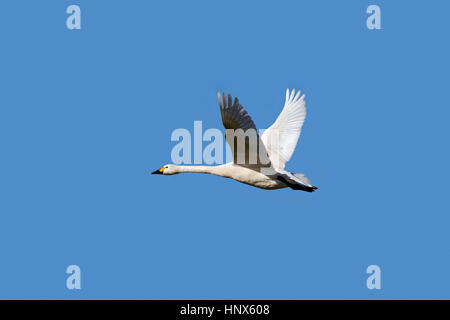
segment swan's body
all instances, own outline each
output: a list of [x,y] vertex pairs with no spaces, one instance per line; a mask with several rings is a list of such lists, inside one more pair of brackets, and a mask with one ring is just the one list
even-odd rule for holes
[[[153,174],[171,175],[185,172],[206,173],[232,179],[256,187],[264,189],[277,189],[289,187],[296,190],[312,192],[316,189],[303,174],[295,174],[284,170],[285,164],[291,157],[297,143],[306,114],[304,95],[300,97],[300,90],[294,97],[295,91],[286,90],[286,101],[283,109],[274,124],[270,127],[260,136],[256,134],[256,148],[252,149],[251,143],[245,140],[245,148],[239,149],[235,142],[237,137],[226,133],[227,141],[232,147],[234,162],[216,166],[183,166],[168,164],[157,170]],[[257,131],[254,123],[237,98],[233,102],[232,97],[218,94],[219,103],[223,122],[226,131],[241,129],[245,132],[252,130]],[[254,154],[257,162],[252,162],[251,158]],[[264,162],[260,155],[265,155],[267,161]]]

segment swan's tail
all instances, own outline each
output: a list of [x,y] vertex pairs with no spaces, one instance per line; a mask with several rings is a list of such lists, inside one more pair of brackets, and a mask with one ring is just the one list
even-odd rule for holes
[[304,174],[300,173],[293,174],[288,172],[284,173],[286,174],[282,174],[277,177],[278,179],[288,185],[291,189],[296,190],[300,190],[308,192],[313,192],[317,189],[319,188],[316,187],[311,185],[311,182]]

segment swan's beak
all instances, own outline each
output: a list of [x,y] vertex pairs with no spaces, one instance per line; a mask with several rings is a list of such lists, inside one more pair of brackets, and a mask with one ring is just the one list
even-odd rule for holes
[[151,173],[152,174],[163,174],[163,172],[165,168],[166,167],[163,167]]

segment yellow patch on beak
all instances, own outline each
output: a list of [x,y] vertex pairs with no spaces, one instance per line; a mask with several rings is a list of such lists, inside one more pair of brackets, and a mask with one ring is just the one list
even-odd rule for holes
[[167,167],[163,167],[159,169],[159,172],[163,173],[166,168]]

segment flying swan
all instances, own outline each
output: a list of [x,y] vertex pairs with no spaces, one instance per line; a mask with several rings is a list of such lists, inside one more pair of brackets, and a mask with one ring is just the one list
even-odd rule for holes
[[[218,98],[223,124],[226,130],[226,139],[231,149],[233,156],[233,161],[222,165],[212,166],[193,166],[168,164],[151,173],[156,174],[170,175],[187,172],[206,173],[232,179],[256,187],[269,190],[290,187],[291,189],[312,192],[317,189],[303,173],[292,173],[285,170],[285,164],[290,160],[298,140],[306,116],[305,95],[300,96],[300,90],[296,95],[294,89],[290,92],[286,89],[286,99],[283,109],[274,123],[260,136],[256,133],[256,126],[247,112],[235,97],[234,102],[232,96],[218,93]],[[253,148],[250,137],[240,141],[245,141],[243,148],[239,147],[239,137],[231,135],[230,132],[239,132],[244,132],[255,132],[256,142]]]

